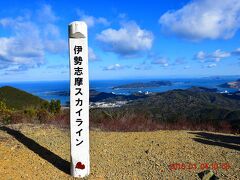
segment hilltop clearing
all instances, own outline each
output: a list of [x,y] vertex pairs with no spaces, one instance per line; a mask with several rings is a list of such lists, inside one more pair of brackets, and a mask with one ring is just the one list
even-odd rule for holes
[[[240,178],[240,141],[239,136],[219,133],[190,131],[166,131],[144,132],[104,132],[95,130],[90,132],[90,136],[91,174],[88,179],[188,179],[198,179],[196,174],[209,166],[220,179],[227,179],[236,180]],[[70,138],[68,129],[61,129],[54,126],[44,125],[18,124],[20,125],[6,126],[0,128],[0,162],[1,166],[0,170],[1,178],[20,179],[72,179],[69,174],[69,165],[70,155],[69,142]]]

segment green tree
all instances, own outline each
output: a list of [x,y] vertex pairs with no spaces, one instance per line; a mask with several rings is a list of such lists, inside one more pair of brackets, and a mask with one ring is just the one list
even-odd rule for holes
[[61,104],[60,100],[51,100],[49,106],[49,112],[52,113],[59,113],[61,108]]

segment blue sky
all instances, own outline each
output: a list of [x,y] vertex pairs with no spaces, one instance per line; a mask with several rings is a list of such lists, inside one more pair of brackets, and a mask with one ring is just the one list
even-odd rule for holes
[[240,1],[236,0],[225,1],[221,0],[194,0],[190,1],[170,0],[166,1],[162,0],[120,1],[96,1],[92,0],[84,1],[42,1],[18,1],[11,0],[0,2],[1,9],[0,14],[0,81],[30,81],[63,80],[69,79],[68,41],[67,32],[67,26],[71,21],[82,20],[88,24],[89,40],[89,73],[91,80],[106,79],[131,79],[193,77],[200,77],[220,75],[239,75],[240,69]]

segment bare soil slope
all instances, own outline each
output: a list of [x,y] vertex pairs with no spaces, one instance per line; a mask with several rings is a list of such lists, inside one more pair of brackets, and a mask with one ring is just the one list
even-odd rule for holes
[[[87,179],[187,179],[199,179],[197,173],[201,172],[204,167],[203,163],[208,163],[209,167],[213,170],[220,179],[240,179],[240,137],[232,135],[208,132],[178,131],[135,132],[104,132],[96,130],[90,132],[91,150],[91,174]],[[69,144],[69,130],[47,125],[41,125],[22,124],[16,125],[0,127],[0,179],[74,179],[69,174],[70,147]],[[183,163],[185,167],[181,165],[180,169],[174,170],[174,166],[170,165],[174,163]]]

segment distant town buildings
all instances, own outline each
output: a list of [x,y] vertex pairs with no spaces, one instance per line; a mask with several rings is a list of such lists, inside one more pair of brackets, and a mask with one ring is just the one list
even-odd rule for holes
[[114,102],[90,102],[90,108],[107,108],[120,107],[126,104],[128,101],[116,101]]

